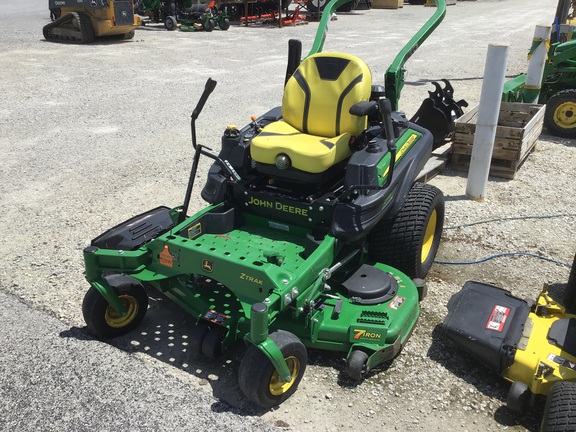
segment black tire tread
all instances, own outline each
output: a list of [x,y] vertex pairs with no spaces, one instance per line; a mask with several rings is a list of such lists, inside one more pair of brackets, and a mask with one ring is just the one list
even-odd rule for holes
[[95,35],[90,18],[87,14],[83,13],[78,13],[80,28],[82,39],[81,43],[92,43],[95,39]]
[[357,381],[362,380],[365,367],[367,361],[369,357],[368,354],[363,351],[359,350],[354,350],[350,355],[347,362],[346,369],[348,376],[353,379]]
[[305,370],[308,358],[306,349],[298,337],[286,331],[279,330],[270,334],[270,338],[274,341],[285,357],[293,355],[300,359],[300,372],[291,388],[285,393],[279,396],[274,396],[267,391],[268,384],[274,371],[273,365],[257,346],[250,345],[242,361],[239,369],[238,378],[239,385],[246,397],[257,405],[268,408],[275,406],[283,402],[291,396],[296,390]]
[[[381,220],[369,235],[369,258],[396,268],[412,278],[424,278],[429,270],[437,251],[443,226],[444,212],[444,200],[442,192],[437,188],[431,185],[420,183],[415,183],[409,192],[404,205],[396,217],[391,220]],[[421,263],[420,255],[421,247],[421,241],[427,226],[429,215],[433,208],[437,208],[437,222],[435,243],[432,248],[430,255],[425,263]]]
[[91,331],[104,338],[112,338],[121,336],[129,332],[139,325],[143,319],[147,311],[148,305],[148,296],[142,285],[129,276],[118,274],[113,274],[106,277],[107,281],[114,289],[118,295],[128,294],[134,296],[137,300],[139,305],[139,309],[135,318],[127,325],[121,328],[113,328],[107,325],[104,318],[108,303],[98,290],[91,286],[84,297],[82,305],[82,313],[87,326]]
[[541,432],[563,432],[576,430],[576,383],[566,381],[562,381],[553,385],[548,395],[544,411],[544,416],[541,425]]

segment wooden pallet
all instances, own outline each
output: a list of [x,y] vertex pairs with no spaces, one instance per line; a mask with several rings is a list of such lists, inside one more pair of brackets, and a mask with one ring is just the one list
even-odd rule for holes
[[416,180],[420,182],[426,183],[445,169],[449,160],[452,149],[452,143],[448,142],[442,146],[432,151],[432,154],[430,158],[427,162],[422,170],[419,174]]
[[[534,151],[537,140],[542,130],[545,106],[536,104],[506,103],[502,101],[499,115],[491,162],[490,175],[513,179],[516,172],[526,159],[530,153]],[[451,164],[455,170],[468,170],[470,161],[476,128],[478,105],[456,120],[454,133]]]
[[404,0],[373,0],[372,3],[372,8],[375,9],[395,9],[402,8],[404,4]]

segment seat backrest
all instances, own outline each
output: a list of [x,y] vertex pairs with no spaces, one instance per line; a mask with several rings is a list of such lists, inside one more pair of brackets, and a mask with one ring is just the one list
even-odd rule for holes
[[283,120],[303,133],[326,137],[335,137],[347,132],[357,137],[366,127],[368,118],[349,115],[349,108],[357,102],[369,100],[371,91],[371,74],[367,65],[360,59],[349,54],[328,52],[315,54],[304,59],[286,84],[282,102],[282,112]]

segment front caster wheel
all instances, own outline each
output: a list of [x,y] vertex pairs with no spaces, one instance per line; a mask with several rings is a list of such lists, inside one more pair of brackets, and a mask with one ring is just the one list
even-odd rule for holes
[[114,288],[126,310],[125,315],[119,315],[105,299],[94,287],[90,287],[83,300],[82,309],[84,319],[89,329],[101,336],[107,338],[117,337],[125,334],[137,327],[144,317],[146,313],[148,305],[148,296],[141,284],[137,282],[132,278],[125,275],[116,274],[105,277],[109,284]]
[[282,381],[279,375],[268,358],[257,346],[251,345],[241,363],[239,370],[239,384],[246,397],[256,404],[266,408],[270,408],[283,402],[295,392],[303,376],[307,363],[307,350],[298,337],[289,332],[278,330],[269,336],[275,343],[282,353],[290,371],[292,381],[288,382]]
[[507,407],[511,410],[518,413],[522,413],[526,407],[530,396],[530,391],[527,385],[519,381],[517,381],[512,384],[509,392],[507,398]]
[[362,380],[364,373],[366,369],[366,364],[369,357],[368,354],[363,351],[359,350],[353,350],[347,360],[346,370],[349,377],[353,379],[358,381]]

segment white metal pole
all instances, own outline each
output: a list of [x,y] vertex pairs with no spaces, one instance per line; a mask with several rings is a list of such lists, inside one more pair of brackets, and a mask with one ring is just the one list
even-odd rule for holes
[[538,100],[544,68],[546,63],[546,58],[550,43],[550,38],[551,26],[537,25],[535,28],[533,43],[528,56],[529,62],[528,69],[526,77],[524,95],[524,102],[529,103],[536,103]]
[[485,196],[498,120],[507,63],[509,44],[494,44],[489,44],[478,111],[476,128],[470,163],[466,193],[471,198],[482,202]]

